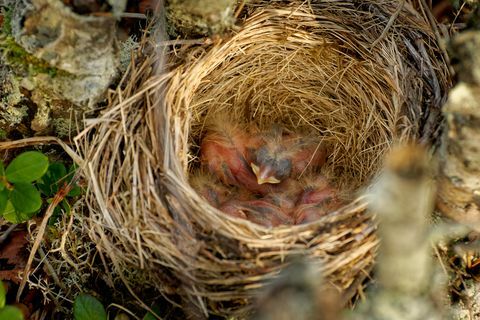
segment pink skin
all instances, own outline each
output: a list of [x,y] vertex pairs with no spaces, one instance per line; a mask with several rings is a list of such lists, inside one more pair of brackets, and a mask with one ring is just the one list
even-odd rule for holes
[[197,193],[210,203],[213,206],[218,208],[220,204],[226,201],[230,196],[231,190],[226,186],[222,184],[212,175],[208,173],[199,171],[194,175],[190,178],[191,185],[197,192]]
[[328,213],[325,209],[320,206],[311,204],[306,204],[299,206],[294,213],[295,223],[296,224],[303,224],[312,222],[317,220]]
[[259,185],[257,179],[250,166],[251,161],[250,157],[251,151],[258,147],[263,141],[256,136],[250,137],[244,131],[234,128],[227,130],[220,128],[216,128],[207,134],[202,141],[200,148],[200,154],[201,162],[208,168],[209,172],[216,176],[226,185],[245,188],[251,192],[258,194],[267,194],[270,190],[269,185]]
[[294,219],[296,224],[302,224],[312,222],[317,220],[321,217],[326,215],[331,212],[337,210],[343,206],[342,202],[335,198],[328,198],[318,203],[308,204],[304,204],[297,206],[293,214]]
[[[251,166],[260,184],[265,183],[269,183],[273,184],[278,183],[289,177],[296,179],[306,170],[318,170],[326,161],[327,155],[327,147],[317,139],[314,139],[294,133],[289,133],[284,129],[279,127],[275,127],[270,130],[263,133],[262,136],[264,143],[260,144],[261,149],[258,148],[253,151]],[[286,166],[286,162],[291,163]]]
[[335,189],[328,187],[321,189],[308,189],[303,192],[300,197],[297,203],[299,205],[308,204],[312,204],[321,203],[329,199],[332,199],[336,197],[336,193],[337,193]]

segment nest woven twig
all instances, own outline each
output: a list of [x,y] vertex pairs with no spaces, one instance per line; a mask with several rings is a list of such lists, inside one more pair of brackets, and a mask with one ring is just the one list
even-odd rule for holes
[[[342,291],[357,286],[371,268],[377,243],[373,220],[365,211],[367,202],[364,197],[359,197],[343,208],[309,224],[268,229],[246,221],[228,217],[209,205],[188,184],[189,172],[195,167],[199,142],[202,137],[204,120],[218,112],[227,111],[240,121],[252,121],[261,126],[278,123],[290,128],[308,128],[334,146],[323,172],[354,199],[358,188],[367,186],[378,169],[384,154],[395,141],[419,139],[425,142],[434,141],[439,123],[439,110],[449,83],[448,71],[425,18],[408,2],[386,1],[363,1],[341,2],[332,0],[306,3],[273,1],[247,6],[246,19],[237,32],[223,39],[201,45],[176,46],[168,53],[169,70],[155,75],[156,56],[152,53],[132,63],[128,74],[100,117],[92,120],[76,140],[88,164],[85,173],[90,184],[91,234],[93,240],[119,267],[140,268],[163,295],[177,294],[197,308],[198,312],[225,315],[243,315],[249,311],[249,304],[264,281],[272,278],[288,261],[288,257],[300,254],[321,262],[326,279]],[[134,280],[125,278],[125,282],[139,286]]]

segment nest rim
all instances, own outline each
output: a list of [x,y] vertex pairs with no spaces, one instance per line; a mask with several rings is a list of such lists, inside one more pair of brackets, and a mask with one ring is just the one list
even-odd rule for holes
[[[347,277],[341,285],[343,290],[356,283],[355,279],[362,270],[370,270],[378,242],[374,233],[375,225],[366,209],[368,203],[367,198],[360,196],[342,208],[308,224],[267,228],[247,221],[229,217],[211,206],[196,193],[188,183],[190,122],[181,120],[178,115],[191,119],[192,115],[182,115],[181,109],[185,107],[185,100],[173,88],[195,75],[190,71],[181,70],[184,66],[200,67],[198,61],[214,50],[222,51],[231,38],[212,44],[185,48],[182,64],[160,75],[152,75],[153,57],[145,59],[138,67],[142,74],[136,74],[137,86],[127,86],[112,97],[110,105],[98,120],[94,121],[75,139],[89,166],[85,171],[92,188],[89,195],[91,213],[91,236],[94,242],[114,259],[128,265],[139,266],[155,273],[149,260],[154,260],[153,265],[171,270],[181,285],[180,292],[204,313],[231,314],[245,314],[249,307],[237,301],[252,298],[254,289],[261,281],[272,278],[287,262],[286,256],[304,250],[313,259],[322,259],[322,253],[328,252],[327,240],[318,235],[323,231],[343,227],[345,222],[354,221],[346,233],[351,235],[344,247],[349,256],[339,255],[324,265],[323,271],[333,281],[341,276]],[[225,264],[223,271],[207,269],[221,268],[223,264],[204,247],[224,237],[235,241],[243,249],[266,260],[242,257],[259,265],[250,268],[254,275],[246,275],[237,280],[227,279],[213,280],[220,274],[230,274],[235,266]],[[306,7],[302,13],[296,8],[275,8],[270,11],[286,18],[298,13],[307,17],[306,27],[311,28],[313,14]],[[406,128],[406,140],[416,136],[422,137],[421,128]],[[406,23],[419,17],[407,15],[412,10],[407,1],[407,9],[399,15]],[[415,25],[427,36],[433,38],[422,20]],[[158,289],[168,294],[176,284],[161,284]],[[394,12],[396,8],[393,1],[384,3],[386,11]],[[329,238],[335,244],[344,235],[340,232]],[[123,145],[125,155],[115,156],[113,151]],[[437,81],[445,89],[448,85],[448,79],[444,77]],[[363,244],[349,252],[351,241]],[[145,160],[134,156],[134,150],[142,152]],[[228,259],[228,255],[218,248],[215,253]],[[440,107],[428,104],[421,107],[433,109]],[[140,222],[135,229],[129,227],[132,222]],[[103,156],[112,157],[111,161],[100,160]],[[347,267],[353,264],[356,276]],[[193,252],[202,252],[203,256],[195,257]],[[442,78],[442,71],[431,76]],[[232,307],[224,301],[236,301]],[[156,99],[163,99],[169,103],[152,101]],[[166,280],[153,274],[150,278]],[[251,27],[248,19],[243,28]],[[189,212],[206,213],[192,216]],[[132,200],[133,195],[137,195],[139,200]],[[145,198],[148,204],[139,204]],[[181,111],[171,110],[172,105]],[[231,37],[240,35],[240,30]],[[429,49],[438,54],[438,49]],[[113,166],[118,164],[120,172]],[[194,269],[194,274],[186,274]],[[220,289],[216,294],[214,288]]]

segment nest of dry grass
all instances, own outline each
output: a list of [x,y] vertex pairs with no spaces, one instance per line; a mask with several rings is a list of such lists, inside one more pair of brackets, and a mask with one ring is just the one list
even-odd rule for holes
[[[282,1],[258,2],[247,7],[244,21],[236,32],[224,38],[195,45],[189,44],[170,46],[165,71],[156,73],[159,56],[145,49],[150,45],[146,41],[138,52],[142,56],[134,61],[105,111],[96,119],[92,119],[76,140],[83,152],[86,163],[85,173],[89,182],[90,232],[93,240],[118,268],[141,268],[162,295],[178,294],[197,314],[244,315],[249,312],[251,301],[266,280],[273,278],[292,256],[301,255],[322,263],[326,279],[342,292],[353,292],[372,267],[377,244],[374,221],[366,212],[367,199],[357,196],[358,190],[366,188],[376,172],[386,151],[397,141],[416,139],[433,142],[438,132],[440,108],[449,84],[448,70],[426,18],[407,1],[364,1],[342,2],[333,1],[288,2]],[[204,133],[203,125],[208,117],[226,110],[240,121],[251,121],[262,127],[278,122],[289,128],[308,128],[334,146],[323,172],[353,199],[350,204],[310,224],[269,229],[246,221],[228,217],[208,204],[189,186],[188,177],[197,162],[198,144]],[[132,292],[139,293],[133,287],[142,288],[136,280],[124,277]]]

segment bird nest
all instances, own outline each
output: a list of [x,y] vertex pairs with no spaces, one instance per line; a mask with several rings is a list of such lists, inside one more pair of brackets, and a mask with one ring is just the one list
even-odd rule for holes
[[[427,19],[407,1],[363,1],[341,2],[332,0],[300,2],[258,1],[242,10],[246,18],[238,30],[227,36],[195,44],[186,41],[181,44],[162,43],[170,49],[163,57],[148,49],[148,41],[144,42],[118,89],[111,96],[108,106],[97,119],[91,119],[83,133],[76,140],[83,152],[87,165],[85,172],[89,185],[90,227],[92,239],[111,260],[121,274],[124,269],[142,269],[142,277],[124,277],[132,292],[140,295],[142,286],[155,286],[163,296],[178,295],[187,303],[194,314],[243,315],[249,312],[252,300],[265,281],[273,278],[290,261],[289,257],[303,255],[321,264],[326,280],[345,293],[354,292],[371,269],[377,245],[374,222],[366,211],[367,201],[358,191],[366,189],[379,168],[385,153],[394,142],[417,139],[427,143],[434,141],[440,122],[440,107],[449,84],[448,70]],[[279,124],[290,129],[307,128],[333,147],[322,172],[341,190],[350,196],[349,204],[308,224],[270,228],[225,215],[199,196],[189,184],[189,176],[198,163],[198,146],[202,138],[206,119],[218,112],[226,112],[240,122],[252,122],[261,127]],[[163,72],[156,72],[159,60],[164,62]]]

